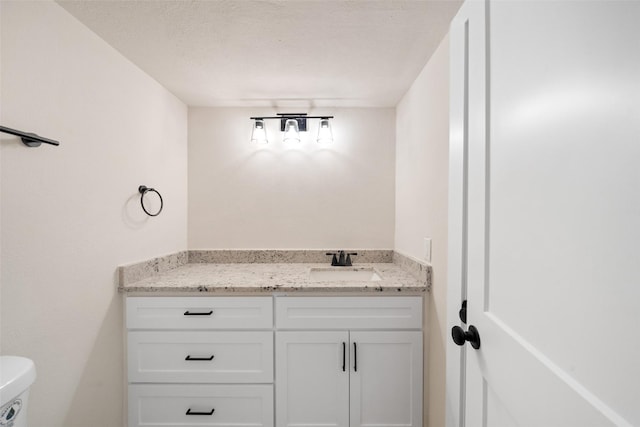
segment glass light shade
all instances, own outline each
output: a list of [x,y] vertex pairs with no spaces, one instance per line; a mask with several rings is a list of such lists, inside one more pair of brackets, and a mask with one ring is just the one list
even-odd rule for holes
[[283,142],[288,143],[300,143],[299,129],[297,120],[293,119],[288,119],[285,123],[285,128],[284,133]]
[[268,143],[266,131],[264,120],[260,119],[256,119],[254,123],[253,129],[252,130],[251,143],[260,144],[264,144]]
[[332,143],[333,141],[332,131],[331,127],[330,120],[325,118],[321,118],[317,138],[317,142],[322,144],[327,143]]

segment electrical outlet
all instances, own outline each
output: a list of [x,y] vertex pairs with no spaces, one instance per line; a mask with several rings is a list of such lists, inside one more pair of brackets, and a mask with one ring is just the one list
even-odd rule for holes
[[425,261],[430,263],[431,261],[431,253],[432,239],[427,237],[424,238],[423,256]]

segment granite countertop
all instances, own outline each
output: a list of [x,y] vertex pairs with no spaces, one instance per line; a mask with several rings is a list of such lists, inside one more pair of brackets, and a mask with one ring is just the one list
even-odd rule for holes
[[[276,262],[257,263],[251,262],[195,262],[181,261],[165,269],[159,268],[150,277],[139,276],[132,280],[122,280],[126,275],[126,267],[121,267],[121,279],[118,290],[124,293],[215,293],[239,292],[246,293],[301,292],[371,292],[375,293],[428,292],[430,283],[430,267],[421,275],[406,266],[406,262],[394,260],[391,262],[356,263],[351,267],[332,267],[326,263]],[[335,270],[374,270],[382,279],[374,281],[355,280],[337,281],[317,281],[310,278],[310,269]],[[147,266],[158,267],[158,262],[152,260]]]

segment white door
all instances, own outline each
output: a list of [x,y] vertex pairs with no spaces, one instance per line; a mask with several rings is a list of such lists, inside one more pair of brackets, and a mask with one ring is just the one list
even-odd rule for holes
[[351,344],[350,383],[351,420],[350,427],[380,426],[422,427],[422,331],[369,332],[359,331],[350,331]]
[[276,336],[276,425],[280,427],[293,427],[298,426],[349,427],[349,336],[347,331],[277,331]]
[[[640,167],[640,1],[593,1],[491,2],[467,1],[451,26],[451,161],[449,325],[474,326],[479,330],[480,348],[448,346],[448,426],[531,426],[535,427],[640,426],[640,345],[637,327],[640,286]],[[468,301],[467,325],[457,320],[457,309],[465,297]]]

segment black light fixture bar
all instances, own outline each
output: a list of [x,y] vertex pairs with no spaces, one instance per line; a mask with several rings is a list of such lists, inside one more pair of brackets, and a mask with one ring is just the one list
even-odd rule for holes
[[44,143],[56,146],[61,144],[57,141],[42,137],[38,135],[33,133],[25,132],[13,129],[2,126],[0,126],[0,132],[9,134],[19,136],[24,144],[29,147],[37,147]]
[[279,119],[281,122],[281,131],[284,131],[286,126],[286,121],[292,119],[296,120],[298,124],[299,131],[303,132],[307,131],[307,119],[329,119],[335,116],[309,116],[305,113],[277,113],[277,116],[250,117],[251,120]]
[[251,120],[255,120],[278,119],[288,119],[290,118],[295,119],[299,118],[308,119],[331,119],[335,117],[333,116],[315,116],[297,115],[299,114],[293,115],[283,115],[285,114],[278,116],[266,116],[254,117],[250,117]]

